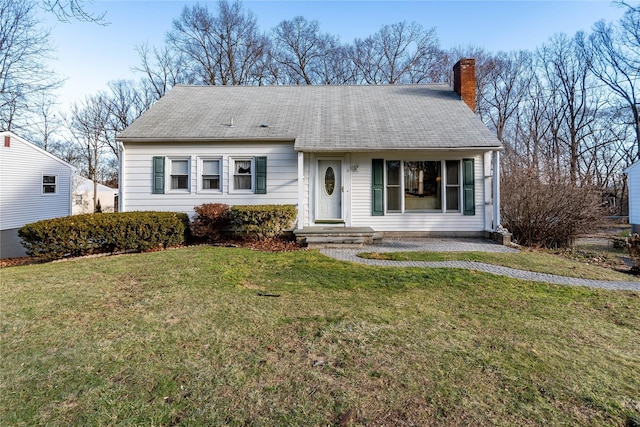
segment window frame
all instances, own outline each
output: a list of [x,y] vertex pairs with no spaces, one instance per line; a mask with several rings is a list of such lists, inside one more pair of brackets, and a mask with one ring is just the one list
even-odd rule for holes
[[[59,181],[58,178],[58,174],[50,174],[42,173],[41,178],[41,185],[40,187],[42,196],[53,196],[58,194],[58,185]],[[52,177],[54,178],[54,182],[52,183],[44,183],[45,177]],[[46,192],[45,190],[45,186],[53,186],[54,191],[52,192]]]
[[[463,159],[448,158],[450,159],[420,159],[416,160],[392,159],[384,159],[384,181],[383,185],[384,191],[384,214],[402,214],[444,214],[448,213],[453,214],[463,214],[462,206],[464,202],[463,195]],[[441,180],[440,185],[440,209],[416,209],[414,210],[406,208],[405,177],[405,162],[415,162],[417,161],[424,162],[440,162],[440,176]],[[400,185],[388,185],[388,162],[400,162]],[[389,209],[389,204],[390,200],[388,188],[399,188],[400,196],[400,210]],[[457,188],[457,198],[458,210],[447,210],[447,188]],[[457,162],[457,176],[458,184],[448,184],[447,179],[447,163]]]
[[[254,194],[256,185],[255,184],[256,175],[255,164],[255,157],[245,156],[235,156],[229,158],[229,178],[228,183],[229,189],[229,193]],[[248,174],[250,177],[250,189],[242,188],[235,188],[235,180],[236,176],[247,176],[247,174],[236,174],[236,162],[242,162],[250,161],[250,173]]]
[[[223,191],[224,182],[223,178],[224,174],[223,167],[223,161],[222,157],[210,156],[212,157],[207,156],[203,157],[198,157],[198,168],[197,172],[198,186],[198,192],[205,193],[221,194]],[[204,177],[209,175],[204,175],[204,163],[210,161],[217,161],[219,170],[218,171],[218,180],[219,180],[217,189],[208,188],[204,188]]]
[[[167,170],[165,182],[165,188],[167,189],[166,193],[190,193],[192,184],[191,181],[191,177],[192,173],[191,168],[191,157],[176,156],[174,157],[166,157],[166,162],[165,169]],[[176,161],[187,161],[187,188],[173,188],[172,184],[172,180],[173,176],[172,170],[173,162]]]

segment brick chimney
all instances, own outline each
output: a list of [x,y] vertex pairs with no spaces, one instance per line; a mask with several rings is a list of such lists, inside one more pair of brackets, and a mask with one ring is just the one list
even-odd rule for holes
[[475,113],[476,93],[475,60],[471,58],[462,58],[453,66],[454,80],[454,90],[470,108]]

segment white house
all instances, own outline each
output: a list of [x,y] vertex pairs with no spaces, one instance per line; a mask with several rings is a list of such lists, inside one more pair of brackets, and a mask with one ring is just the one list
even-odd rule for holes
[[640,233],[640,162],[636,162],[623,171],[627,174],[629,209],[629,220],[632,229],[632,233]]
[[3,144],[0,151],[0,258],[24,257],[26,253],[17,234],[17,230],[26,224],[45,219],[71,215],[71,200],[72,179],[75,171],[74,167],[13,133],[5,131],[0,133],[0,140]]
[[454,67],[454,91],[447,85],[278,86],[176,86],[118,136],[120,152],[120,211],[155,210],[193,212],[193,207],[203,203],[248,204],[293,204],[298,206],[297,231],[321,227],[370,228],[381,234],[408,233],[438,235],[481,235],[499,226],[499,153],[504,148],[475,114],[475,66],[473,59],[464,59]]
[[[94,198],[94,182],[86,178],[80,176],[76,176],[73,181],[72,215],[94,213],[94,208],[93,200]],[[102,184],[97,183],[95,186],[97,195],[97,199],[100,203],[103,212],[115,212],[115,197],[118,191]]]

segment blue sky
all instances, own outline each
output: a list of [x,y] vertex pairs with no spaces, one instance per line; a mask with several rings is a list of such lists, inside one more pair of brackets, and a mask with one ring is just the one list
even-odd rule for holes
[[[300,15],[310,20],[319,20],[322,31],[336,35],[345,43],[373,34],[383,25],[403,21],[416,22],[427,28],[435,27],[442,48],[477,46],[494,52],[525,49],[532,50],[540,46],[556,33],[565,33],[571,35],[580,30],[589,30],[597,20],[616,21],[624,12],[607,1],[466,1],[460,0],[438,1],[263,1],[243,1],[244,8],[253,12],[261,29],[267,33],[281,21]],[[61,103],[68,104],[104,89],[110,80],[138,78],[132,69],[140,62],[134,48],[144,42],[161,47],[166,33],[185,5],[192,5],[196,2],[169,0],[142,0],[138,1],[112,0],[107,1],[94,1],[90,10],[106,11],[107,26],[81,22],[60,23],[50,14],[42,14],[43,23],[50,28],[56,59],[51,61],[51,67],[67,79],[58,96]],[[216,2],[200,1],[209,4],[213,11]]]

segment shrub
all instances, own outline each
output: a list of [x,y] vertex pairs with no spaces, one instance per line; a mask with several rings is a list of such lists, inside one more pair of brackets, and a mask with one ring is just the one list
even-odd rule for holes
[[291,226],[297,215],[297,208],[293,205],[238,205],[230,208],[230,223],[233,230],[238,234],[243,236],[250,235],[254,235],[260,238],[273,238],[280,237],[285,231],[290,230]]
[[502,214],[502,223],[512,234],[519,244],[529,246],[538,246],[552,248],[570,246],[579,233],[590,228],[601,220],[603,215],[600,205],[600,193],[591,187],[580,187],[561,179],[543,181],[535,170],[529,169],[517,169],[503,175],[501,184],[502,190],[501,210]]
[[632,269],[640,273],[640,235],[636,233],[632,236],[628,238],[627,246],[632,260],[633,265]]
[[57,259],[67,256],[79,256],[97,253],[111,253],[121,251],[141,251],[183,244],[187,237],[189,219],[187,214],[167,212],[127,212],[123,213],[107,213],[81,215],[44,220],[23,226],[18,232],[29,255],[50,259]]
[[229,206],[225,204],[217,204],[210,203],[194,207],[196,213],[190,225],[193,236],[211,241],[215,241],[219,238],[221,231],[229,226]]

